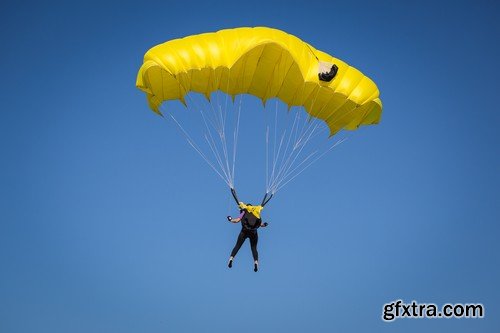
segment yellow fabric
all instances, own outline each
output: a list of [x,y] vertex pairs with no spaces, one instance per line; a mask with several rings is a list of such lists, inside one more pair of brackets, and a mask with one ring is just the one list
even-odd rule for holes
[[[373,81],[354,68],[344,62],[316,49],[294,36],[280,30],[263,27],[239,28],[223,30],[213,33],[206,33],[168,41],[152,48],[145,55],[143,64],[138,73],[136,86],[147,94],[149,106],[160,115],[159,107],[164,100],[180,100],[184,103],[184,96],[189,92],[199,92],[209,98],[212,92],[220,90],[232,96],[247,93],[260,98],[263,102],[276,96],[289,106],[303,106],[311,116],[324,120],[330,128],[330,136],[342,129],[354,130],[361,125],[377,124],[381,118],[382,104],[379,98],[379,90]],[[334,64],[338,66],[338,73],[331,82],[319,81],[318,71],[325,68],[325,63],[330,66]]]
[[263,206],[255,206],[247,205],[242,202],[239,202],[239,208],[247,211],[255,216],[260,219],[261,218],[260,215],[263,208]]

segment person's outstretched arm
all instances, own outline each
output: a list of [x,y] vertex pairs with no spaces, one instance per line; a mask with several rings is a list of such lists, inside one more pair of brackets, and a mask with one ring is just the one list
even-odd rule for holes
[[230,217],[232,216],[227,216],[228,221],[232,223],[239,223],[241,220],[244,214],[244,212],[242,212],[238,217],[234,218]]

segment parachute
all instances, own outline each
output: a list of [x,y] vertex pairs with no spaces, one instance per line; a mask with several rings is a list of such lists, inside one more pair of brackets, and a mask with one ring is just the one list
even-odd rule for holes
[[[292,108],[299,109],[292,116],[291,126],[281,135],[275,137],[271,164],[268,160],[269,151],[266,147],[266,192],[274,193],[301,172],[317,157],[324,156],[318,151],[307,158],[299,159],[297,154],[302,154],[304,146],[315,136],[316,129],[326,125],[330,138],[342,130],[354,130],[363,125],[377,124],[381,119],[382,105],[376,84],[357,69],[334,57],[317,49],[296,37],[280,30],[263,27],[229,29],[171,40],[147,50],[137,76],[136,86],[146,94],[149,107],[155,112],[161,115],[160,107],[163,102],[179,100],[190,109],[203,109],[198,106],[189,105],[188,100],[192,94],[202,94],[210,105],[200,113],[208,132],[205,136],[208,153],[201,148],[173,115],[169,114],[193,147],[230,187],[234,187],[234,169],[241,104],[235,101],[237,96],[252,95],[261,100],[265,107],[270,99],[277,99],[285,105],[289,115]],[[228,151],[227,113],[234,115],[233,152]],[[233,111],[228,111],[227,102],[221,103],[217,93],[231,97]],[[270,139],[271,124],[265,133],[267,145]],[[220,137],[220,143],[213,138]],[[216,94],[218,102],[213,102]],[[287,142],[292,144],[288,150]]]

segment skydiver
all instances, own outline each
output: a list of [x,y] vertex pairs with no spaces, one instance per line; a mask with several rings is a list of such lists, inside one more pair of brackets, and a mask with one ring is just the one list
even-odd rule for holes
[[254,206],[250,203],[246,204],[238,200],[236,192],[232,187],[231,192],[240,210],[240,215],[235,218],[227,216],[228,221],[232,223],[237,223],[241,222],[242,228],[238,236],[237,241],[231,253],[228,263],[228,267],[232,268],[233,260],[246,238],[249,238],[252,254],[254,261],[254,272],[258,272],[258,250],[257,252],[258,234],[257,229],[260,227],[267,227],[269,223],[265,222],[263,224],[259,214],[272,197],[273,196],[266,193],[260,206]]

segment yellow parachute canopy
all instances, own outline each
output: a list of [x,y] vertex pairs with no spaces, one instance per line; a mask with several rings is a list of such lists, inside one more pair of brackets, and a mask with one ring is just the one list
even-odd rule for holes
[[[277,97],[289,106],[302,106],[312,116],[326,122],[332,135],[343,129],[353,130],[362,125],[378,124],[381,116],[382,106],[377,85],[358,70],[342,61],[314,48],[296,37],[279,30],[264,27],[240,28],[223,30],[213,33],[206,33],[169,41],[151,48],[145,55],[143,64],[138,73],[136,86],[146,93],[151,109],[160,114],[159,107],[164,100],[181,100],[185,105],[184,96],[190,92],[199,92],[210,98],[211,93],[220,90],[234,97],[239,94],[250,94],[260,98],[265,103],[268,99]],[[330,82],[320,80],[318,74],[328,71],[334,64],[338,69],[335,76]]]

